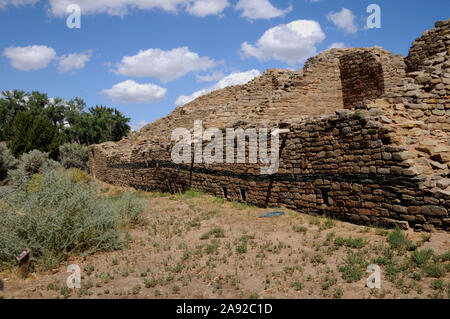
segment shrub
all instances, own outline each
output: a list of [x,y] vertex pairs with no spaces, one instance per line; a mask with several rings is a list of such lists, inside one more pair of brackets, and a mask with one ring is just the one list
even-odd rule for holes
[[73,168],[69,170],[68,169],[68,174],[72,181],[76,183],[88,183],[92,180],[91,179],[87,172],[81,170],[77,168]]
[[398,227],[393,230],[393,231],[389,233],[388,237],[388,241],[393,248],[400,249],[410,249],[415,248],[411,240],[407,239],[399,228]]
[[55,267],[70,254],[77,253],[85,254],[118,249],[122,247],[124,240],[118,228],[119,224],[127,221],[134,222],[144,207],[134,203],[130,195],[124,195],[119,200],[115,200],[97,195],[97,185],[93,182],[76,182],[64,169],[58,169],[45,172],[32,178],[28,185],[33,185],[31,192],[21,188],[7,195],[0,206],[0,267],[15,263],[15,256],[27,247],[31,250],[33,258],[38,260],[43,269]]
[[415,251],[411,254],[411,258],[414,263],[418,265],[423,265],[427,263],[429,259],[433,256],[433,250],[429,249],[425,250],[417,251]]
[[304,284],[300,282],[297,280],[295,280],[295,281],[291,286],[295,288],[296,291],[300,291],[304,289]]
[[338,246],[344,246],[354,248],[361,248],[365,246],[367,244],[366,243],[363,238],[354,238],[350,237],[346,238],[338,237],[335,240],[335,245]]
[[246,243],[242,243],[242,244],[237,246],[236,248],[236,252],[239,254],[243,254],[247,253],[247,245]]
[[27,191],[31,193],[39,191],[41,188],[41,175],[39,174],[34,174],[28,184],[27,189]]
[[293,231],[302,233],[306,233],[307,232],[307,228],[303,226],[295,225],[292,226]]
[[345,261],[343,265],[339,266],[339,270],[342,274],[342,278],[349,283],[357,281],[361,279],[365,272],[365,268],[366,268],[368,264],[365,259],[365,257],[362,253],[358,252],[358,253],[349,252]]
[[323,256],[319,254],[316,255],[311,258],[311,263],[316,264],[314,265],[319,264],[325,264],[326,262]]
[[423,269],[426,274],[430,277],[439,278],[444,277],[446,272],[444,268],[438,263],[428,263],[430,264],[426,264]]
[[8,171],[8,178],[11,185],[15,187],[23,190],[27,189],[30,181],[33,177],[33,175],[40,174],[44,173],[56,168],[60,167],[59,163],[48,158],[48,154],[37,150],[32,151],[22,155],[16,169]]
[[88,147],[84,145],[81,145],[77,143],[67,143],[59,146],[60,161],[62,166],[66,168],[77,168],[81,170],[88,171]]
[[118,198],[115,203],[117,216],[119,217],[120,224],[123,228],[128,225],[141,225],[144,223],[144,219],[142,218],[142,214],[145,210],[146,206],[146,202],[141,198],[139,198],[137,194],[127,191]]
[[444,253],[440,255],[439,254],[439,259],[443,262],[445,262],[450,261],[450,251],[449,251],[445,253]]
[[214,236],[216,238],[224,238],[225,236],[223,228],[217,227],[202,235],[200,239],[203,240],[208,239],[212,236]]
[[0,182],[4,180],[7,176],[7,174],[8,170],[13,169],[17,166],[18,162],[11,153],[4,142],[0,142]]

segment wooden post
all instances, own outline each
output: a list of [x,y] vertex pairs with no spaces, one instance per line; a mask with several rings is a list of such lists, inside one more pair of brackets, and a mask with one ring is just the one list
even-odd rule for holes
[[30,249],[27,248],[17,257],[16,258],[19,263],[19,268],[18,272],[20,277],[22,278],[26,278],[28,276],[29,268],[31,253]]

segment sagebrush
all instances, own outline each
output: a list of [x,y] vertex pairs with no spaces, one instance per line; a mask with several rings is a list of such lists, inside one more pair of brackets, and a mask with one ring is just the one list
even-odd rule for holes
[[67,143],[60,146],[59,148],[60,162],[62,166],[68,169],[71,168],[77,168],[88,172],[88,147],[77,143]]
[[49,159],[48,153],[45,153],[38,150],[34,150],[22,155],[16,169],[10,170],[8,172],[8,176],[9,182],[13,187],[22,189],[26,189],[30,181],[35,174],[41,174],[52,170],[60,167],[59,163],[53,160]]
[[31,249],[33,258],[45,269],[55,267],[70,254],[83,254],[120,249],[126,241],[119,228],[123,228],[124,224],[137,222],[145,209],[145,203],[135,195],[126,193],[118,198],[105,197],[98,194],[96,182],[75,178],[79,173],[61,168],[47,171],[41,174],[34,174],[25,188],[21,187],[6,196],[0,204],[0,266],[9,266],[15,263],[15,256],[26,248]]
[[4,180],[7,176],[7,174],[8,170],[16,168],[18,162],[7,147],[6,143],[4,142],[0,142],[0,182]]

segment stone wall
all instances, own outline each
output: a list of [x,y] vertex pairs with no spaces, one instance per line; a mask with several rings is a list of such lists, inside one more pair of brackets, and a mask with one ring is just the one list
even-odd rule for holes
[[356,52],[342,56],[340,59],[340,69],[343,97],[343,103],[345,108],[351,108],[365,99],[375,99],[380,97],[385,93],[384,88],[383,69],[381,64],[371,52],[366,51],[364,52]]
[[422,121],[426,124],[430,124],[430,129],[435,130],[441,130],[445,132],[450,132],[450,51],[450,18],[449,20],[437,22],[435,29],[425,31],[422,36],[415,41],[412,46],[408,55],[405,60],[409,72],[404,80],[404,90],[405,106],[412,118]]
[[290,133],[283,137],[280,152],[280,167],[275,175],[260,175],[260,164],[244,164],[174,164],[163,147],[158,154],[140,161],[123,162],[113,159],[103,150],[95,147],[91,148],[91,166],[94,176],[112,184],[133,186],[138,189],[176,192],[194,188],[201,189],[218,196],[225,196],[229,199],[242,200],[260,206],[284,206],[309,213],[328,214],[344,220],[375,225],[410,227],[417,229],[429,229],[433,227],[447,229],[449,225],[450,196],[446,192],[429,189],[423,186],[424,181],[408,160],[414,157],[406,148],[390,144],[391,129],[379,122],[379,118],[364,111],[338,111],[337,114],[315,119],[310,119],[290,125]]
[[402,56],[396,56],[377,47],[370,49],[360,49],[347,53],[342,54],[340,58],[340,74],[342,86],[343,98],[343,108],[352,109],[356,104],[384,97],[393,97],[398,95],[403,82],[402,81],[405,76],[405,65]]
[[421,37],[416,39],[411,48],[408,55],[405,59],[405,64],[406,62],[408,72],[419,71],[430,65],[429,60],[438,57],[442,57],[446,55],[448,56],[450,35],[450,28],[449,30],[450,19],[436,22],[434,29],[424,31]]
[[[404,59],[380,48],[332,49],[308,60],[302,70],[296,71],[272,69],[246,84],[230,87],[210,93],[174,110],[171,114],[148,125],[119,142],[90,146],[90,171],[97,178],[109,183],[147,190],[184,191],[192,187],[204,190],[215,195],[263,206],[284,206],[301,211],[318,214],[329,214],[341,219],[364,224],[410,227],[420,230],[449,229],[450,192],[449,88],[448,40],[437,41],[445,44],[447,51],[443,51],[440,45],[426,49],[430,39],[447,39],[450,21],[443,21],[415,42],[407,59],[408,71]],[[289,129],[289,133],[283,136],[278,173],[272,175],[260,175],[260,164],[175,164],[170,157],[173,144],[170,138],[173,130],[179,127],[190,129],[192,135],[194,120],[202,120],[204,128],[215,127],[223,130],[228,127],[277,127]],[[368,110],[351,110],[360,102],[366,103]]]

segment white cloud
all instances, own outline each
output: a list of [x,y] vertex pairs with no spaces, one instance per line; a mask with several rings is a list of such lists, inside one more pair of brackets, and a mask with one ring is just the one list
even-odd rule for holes
[[59,58],[58,71],[63,73],[72,70],[83,69],[88,61],[89,61],[92,55],[89,51],[88,53],[73,53],[66,55],[64,55]]
[[136,81],[129,80],[116,84],[110,89],[106,89],[100,92],[106,95],[112,100],[117,101],[128,103],[133,103],[154,102],[158,101],[164,98],[167,91],[167,89],[161,87],[153,84],[141,84],[134,82]]
[[327,49],[340,48],[346,48],[345,44],[341,42],[335,42],[331,44],[330,44]]
[[245,84],[252,80],[261,74],[259,70],[254,69],[249,71],[243,72],[238,72],[232,73],[222,79],[216,83],[213,90],[221,89],[230,86],[236,85]]
[[317,54],[316,44],[322,41],[326,38],[318,22],[311,20],[297,20],[287,24],[282,24],[267,30],[254,46],[246,42],[241,44],[241,50],[245,56],[253,56],[260,60],[266,60],[275,59],[285,62],[291,66],[302,63],[308,58]]
[[132,131],[137,131],[139,130],[144,126],[148,124],[148,122],[144,120],[137,122],[130,123],[132,124],[130,126]]
[[211,74],[201,75],[196,75],[197,81],[198,82],[210,82],[217,81],[223,78],[224,76],[223,72],[219,71],[216,71]]
[[56,58],[56,53],[54,49],[50,47],[39,45],[32,45],[34,46],[18,47],[11,47],[4,49],[4,55],[11,61],[11,65],[15,68],[22,71],[40,70],[41,69],[46,68],[51,61]]
[[37,3],[39,0],[0,0],[0,8],[3,8],[9,5],[12,5],[17,7],[22,5],[26,5],[33,4]]
[[344,8],[339,12],[334,13],[332,12],[327,15],[327,19],[333,22],[339,29],[343,29],[345,32],[355,34],[358,30],[358,29],[354,21],[355,17],[351,10]]
[[235,10],[242,11],[241,17],[246,17],[252,19],[268,19],[283,16],[292,11],[292,4],[287,8],[283,10],[275,7],[271,4],[269,0],[240,0],[235,7]]
[[183,105],[194,100],[202,95],[207,94],[215,90],[221,89],[230,86],[242,84],[245,84],[252,80],[256,77],[260,75],[260,71],[255,69],[245,72],[238,72],[232,73],[227,76],[223,78],[211,87],[194,92],[191,96],[179,96],[175,102],[175,105],[180,106],[178,105]]
[[192,15],[201,16],[220,14],[229,4],[227,0],[50,0],[50,11],[53,15],[61,17],[65,16],[67,6],[71,4],[79,4],[84,14],[91,14],[106,13],[110,15],[124,16],[129,13],[130,10],[137,9],[142,10],[161,9],[168,12],[176,13],[182,8]]
[[181,47],[166,51],[156,49],[140,50],[136,56],[127,56],[123,57],[121,62],[116,65],[116,70],[112,70],[117,74],[138,77],[152,77],[157,78],[164,82],[167,82],[179,78],[192,71],[204,71],[217,65],[219,63],[207,57],[201,57],[196,53],[190,51],[188,47]]
[[192,15],[203,17],[209,15],[215,15],[219,14],[226,8],[231,4],[226,0],[198,0],[189,3],[186,10]]

